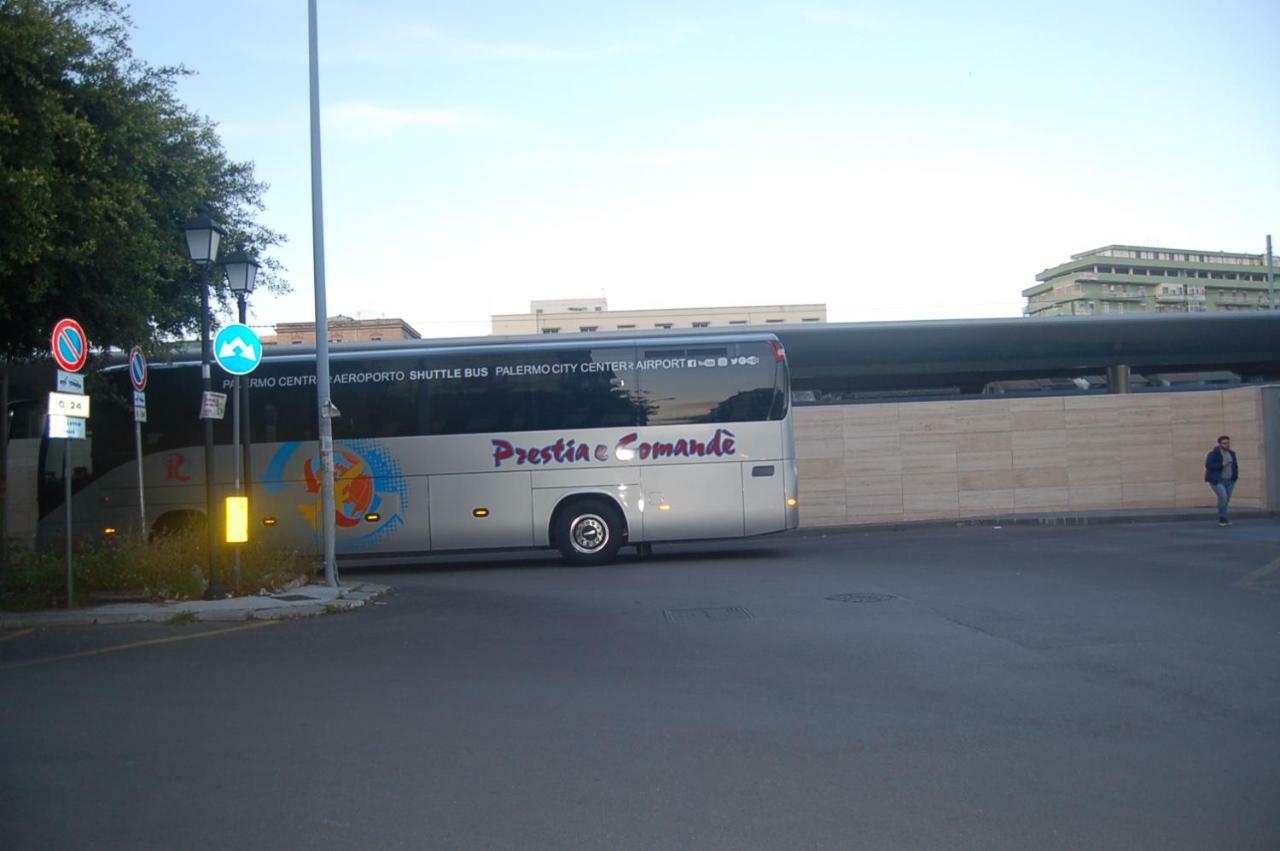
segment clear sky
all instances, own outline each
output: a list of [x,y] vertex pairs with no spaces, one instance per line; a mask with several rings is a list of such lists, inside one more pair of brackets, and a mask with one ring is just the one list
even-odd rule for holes
[[[773,3],[425,2],[421,0],[320,0],[319,10],[328,314],[404,317],[427,337],[487,333],[489,314],[527,311],[529,299],[605,295],[615,309],[824,302],[833,321],[1018,315],[1036,272],[1108,242],[1262,253],[1265,233],[1280,233],[1280,3],[1269,0],[1018,2]],[[203,7],[163,0],[133,2],[134,51],[152,64],[184,64],[200,73],[179,87],[184,101],[219,124],[226,148],[271,184],[264,221],[290,238],[277,252],[295,292],[252,299],[251,325],[312,319],[306,0],[223,0]]]

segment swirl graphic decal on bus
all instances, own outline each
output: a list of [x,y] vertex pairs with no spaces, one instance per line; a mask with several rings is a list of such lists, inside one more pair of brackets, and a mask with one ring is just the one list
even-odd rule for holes
[[[408,488],[399,463],[385,446],[374,440],[354,440],[334,445],[335,520],[338,528],[355,532],[367,526],[363,534],[343,534],[341,540],[344,545],[357,549],[377,544],[404,525],[404,514],[408,508]],[[320,458],[312,443],[306,451],[302,442],[289,442],[280,446],[269,463],[263,487],[271,495],[295,489],[300,481],[310,498],[297,504],[297,509],[313,528],[317,528],[320,509]],[[373,513],[381,516],[372,522],[365,519]]]
[[510,460],[516,465],[540,465],[607,462],[611,460],[628,461],[634,458],[642,460],[669,458],[720,457],[735,455],[735,435],[727,429],[718,428],[708,441],[684,438],[673,441],[659,441],[639,442],[639,435],[633,431],[622,438],[614,445],[612,453],[606,444],[591,445],[564,438],[541,447],[520,447],[505,439],[492,439],[494,468],[500,467]]

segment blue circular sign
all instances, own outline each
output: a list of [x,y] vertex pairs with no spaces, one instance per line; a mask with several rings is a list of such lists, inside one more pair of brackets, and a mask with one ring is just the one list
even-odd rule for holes
[[262,359],[262,344],[256,333],[246,325],[236,323],[226,326],[219,331],[214,340],[213,353],[217,364],[226,372],[233,375],[247,375],[256,369]]
[[148,374],[148,367],[146,359],[141,350],[138,346],[134,346],[130,352],[128,364],[130,379],[134,390],[141,392],[146,388]]

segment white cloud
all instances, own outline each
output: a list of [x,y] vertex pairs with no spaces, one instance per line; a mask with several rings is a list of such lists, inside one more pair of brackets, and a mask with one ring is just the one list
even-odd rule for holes
[[386,135],[399,130],[422,128],[441,128],[489,125],[497,123],[496,119],[482,114],[452,110],[436,110],[388,106],[370,102],[346,101],[326,106],[321,113],[324,125],[340,131],[376,135]]
[[597,60],[635,51],[640,46],[629,43],[617,43],[591,47],[562,47],[526,42],[502,42],[481,40],[442,31],[431,26],[420,26],[409,29],[409,35],[421,41],[466,52],[502,58],[537,61],[566,62],[584,62]]
[[850,26],[868,30],[878,28],[878,22],[874,19],[867,15],[849,10],[826,7],[812,7],[801,10],[800,14],[803,18],[813,24]]
[[590,62],[632,52],[638,49],[634,44],[616,44],[590,48],[570,49],[523,43],[490,43],[468,42],[468,46],[477,52],[501,58],[538,61],[565,62]]
[[563,46],[533,42],[484,40],[444,31],[429,25],[399,25],[393,29],[381,30],[363,37],[351,35],[345,45],[339,46],[323,55],[327,61],[351,61],[380,65],[419,64],[424,54],[452,53],[496,59],[548,63],[588,63],[637,52],[644,48],[640,43],[618,42],[581,46]]

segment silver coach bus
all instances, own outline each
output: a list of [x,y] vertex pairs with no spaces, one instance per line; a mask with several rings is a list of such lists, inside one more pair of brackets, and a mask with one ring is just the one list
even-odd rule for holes
[[[798,526],[798,480],[786,353],[773,334],[741,333],[641,338],[605,335],[577,338],[376,343],[335,347],[331,356],[332,400],[341,413],[334,421],[338,554],[349,557],[480,549],[556,547],[571,564],[605,564],[626,544],[767,534]],[[319,548],[320,493],[313,352],[269,348],[259,368],[248,379],[251,535],[279,545]],[[153,532],[203,520],[204,496],[199,364],[179,362],[151,365],[143,439],[148,524]],[[72,442],[75,531],[80,535],[125,534],[139,526],[130,388],[122,369],[106,369],[94,407],[89,441]],[[61,534],[63,441],[44,440],[39,454],[41,535]],[[216,423],[218,504],[231,491],[232,461],[230,417]],[[230,391],[232,380],[215,369],[217,389]]]

